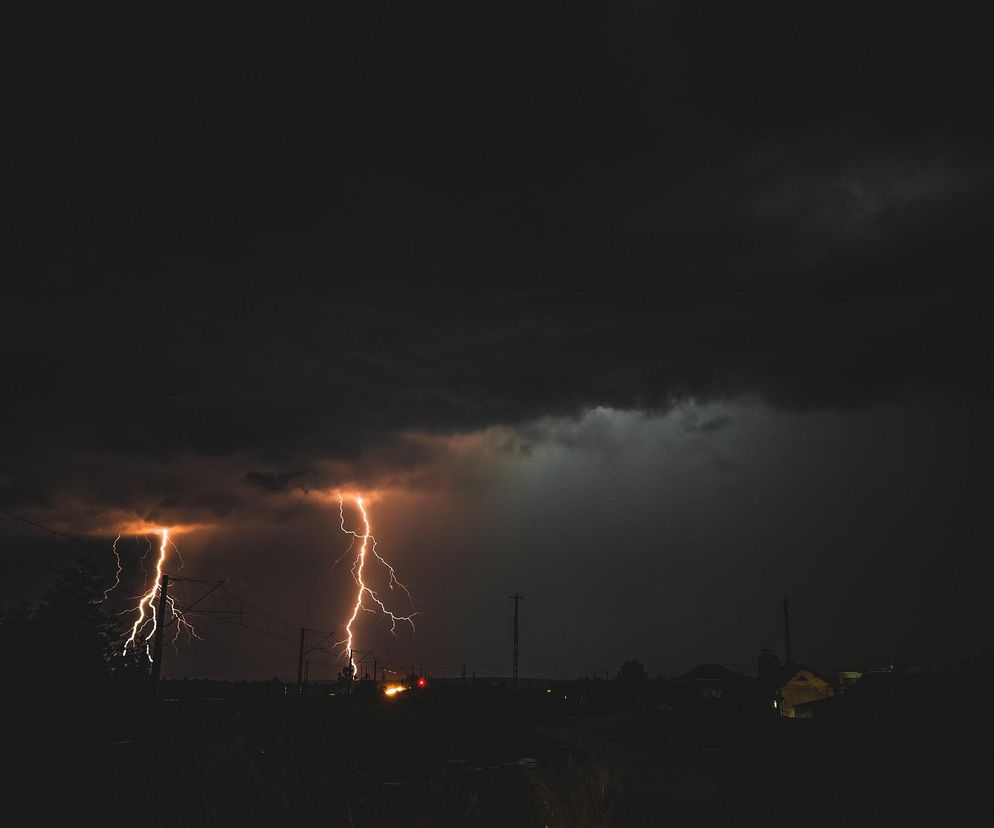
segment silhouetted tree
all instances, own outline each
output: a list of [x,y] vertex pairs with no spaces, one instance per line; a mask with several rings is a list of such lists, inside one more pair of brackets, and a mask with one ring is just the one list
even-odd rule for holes
[[44,596],[34,615],[40,634],[57,658],[53,666],[60,673],[71,676],[75,683],[100,684],[115,664],[122,632],[118,617],[109,613],[103,603],[104,587],[98,579],[93,564],[84,559],[61,573],[53,586]]
[[631,687],[641,687],[648,683],[649,677],[642,663],[634,658],[623,662],[614,680],[620,685]]
[[968,666],[968,670],[980,675],[989,676],[994,676],[994,648],[986,647],[976,656],[972,660]]
[[66,779],[66,793],[73,784],[82,785],[90,753],[100,738],[106,710],[106,693],[115,665],[121,637],[121,622],[102,605],[103,589],[92,564],[83,559],[62,572],[35,608],[24,605],[0,614],[0,642],[8,667],[3,685],[4,705],[11,725],[5,733],[11,754],[19,757],[18,767],[25,777],[17,792],[34,800],[48,795],[45,786],[50,778]]
[[613,681],[615,697],[628,707],[637,707],[645,699],[649,682],[649,678],[642,663],[634,658],[623,662]]
[[102,605],[103,589],[90,562],[83,560],[62,572],[35,609],[23,604],[12,610],[0,614],[0,642],[12,674],[17,680],[6,688],[30,701],[49,701],[52,694],[63,694],[56,687],[68,684],[76,698],[97,699],[115,663],[121,635],[120,621]]

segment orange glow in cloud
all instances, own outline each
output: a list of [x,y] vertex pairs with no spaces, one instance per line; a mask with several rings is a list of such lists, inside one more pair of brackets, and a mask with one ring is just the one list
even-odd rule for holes
[[[171,524],[167,525],[142,519],[130,519],[115,525],[113,531],[119,535],[140,536],[157,535],[161,536],[164,531],[170,538],[211,527],[207,524]],[[92,534],[110,530],[101,530],[97,529]]]

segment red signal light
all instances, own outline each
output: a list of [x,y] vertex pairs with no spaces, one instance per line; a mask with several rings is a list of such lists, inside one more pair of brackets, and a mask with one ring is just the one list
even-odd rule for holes
[[423,677],[419,677],[417,680],[417,686],[421,688],[427,687],[426,686],[426,679]]

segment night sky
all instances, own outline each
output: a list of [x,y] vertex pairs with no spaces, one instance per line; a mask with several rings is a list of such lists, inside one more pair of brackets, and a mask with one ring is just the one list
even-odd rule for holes
[[[437,673],[510,674],[511,592],[523,593],[521,674],[552,677],[611,672],[627,657],[667,676],[706,660],[751,670],[761,646],[783,653],[780,599],[792,596],[794,657],[824,671],[877,663],[954,665],[992,643],[990,310],[994,194],[987,30],[959,14],[840,5],[616,2],[437,7],[352,3],[314,17],[80,9],[14,17],[6,25],[4,290],[0,302],[0,509],[85,539],[105,555],[0,516],[0,603],[37,599],[57,569],[85,552],[113,579],[112,538],[136,523],[189,528],[176,536],[190,577],[226,579],[232,590],[294,624],[330,630],[346,622],[353,586],[349,575],[335,492],[365,493],[378,546],[415,597],[417,634],[364,614],[357,630],[362,649]],[[204,618],[199,641],[166,656],[165,675],[288,676],[297,669],[295,647]],[[126,582],[112,600],[123,609],[139,584],[140,541],[121,538]],[[310,675],[330,678],[342,665],[325,656]]]

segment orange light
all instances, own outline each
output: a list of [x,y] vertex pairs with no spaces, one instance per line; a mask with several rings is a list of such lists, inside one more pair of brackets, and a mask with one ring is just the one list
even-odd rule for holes
[[402,685],[390,685],[385,687],[383,693],[388,697],[392,697],[402,692],[406,691],[407,688]]

